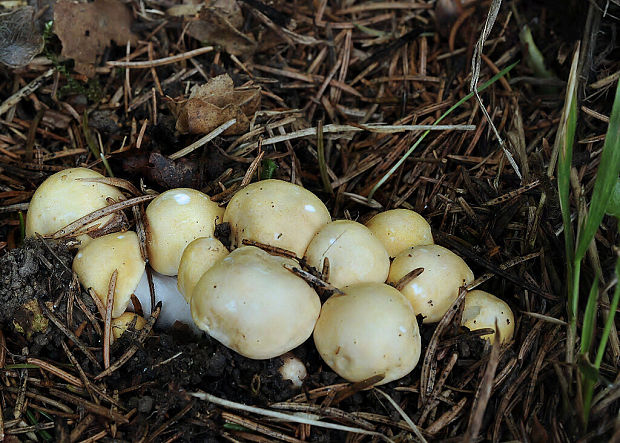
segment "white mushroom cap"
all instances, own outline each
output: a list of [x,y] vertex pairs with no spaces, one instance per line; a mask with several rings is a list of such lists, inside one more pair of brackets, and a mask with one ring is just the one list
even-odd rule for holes
[[357,283],[374,282],[384,283],[387,277],[390,265],[389,256],[383,245],[368,228],[357,222],[346,220],[339,220],[326,225],[317,232],[308,246],[305,256],[308,264],[318,270],[322,269],[325,257],[329,258],[329,276],[328,281],[336,287],[342,287]]
[[172,276],[177,274],[182,254],[186,246],[196,238],[213,236],[215,225],[221,222],[224,210],[210,200],[209,196],[197,190],[186,188],[177,188],[162,193],[149,204],[146,210],[147,232],[147,244],[150,263],[154,270],[162,274]]
[[317,294],[306,282],[283,267],[284,263],[298,266],[294,260],[273,256],[256,247],[246,246],[237,249],[211,267],[201,278],[195,287],[190,302],[193,319],[198,327],[226,346],[246,357],[254,359],[266,359],[276,357],[300,345],[311,335],[320,310],[320,300]]
[[410,246],[429,245],[434,243],[431,228],[428,222],[420,215],[414,211],[406,209],[394,209],[377,214],[368,221],[366,225],[383,244],[391,257],[394,257]]
[[294,387],[299,388],[303,385],[303,381],[307,376],[307,371],[303,362],[291,353],[288,353],[280,357],[283,362],[278,371],[283,380],[287,380],[291,381]]
[[115,339],[119,339],[121,335],[127,331],[134,320],[135,319],[134,329],[137,331],[143,329],[147,321],[141,316],[132,312],[125,312],[120,316],[116,318],[112,319],[111,324],[112,332]]
[[257,182],[249,185],[237,192],[228,204],[224,217],[224,222],[229,222],[231,226],[231,239],[233,247],[240,247],[244,239],[251,240],[281,248],[294,252],[298,257],[302,256],[314,234],[323,226],[332,220],[329,212],[321,200],[311,192],[301,187],[285,181],[271,179]]
[[201,237],[191,242],[184,250],[181,259],[178,272],[178,290],[184,297],[188,304],[194,287],[202,275],[218,261],[228,255],[228,251],[224,245],[218,240],[212,237]]
[[388,279],[388,283],[396,283],[414,269],[423,268],[422,274],[416,277],[403,287],[401,291],[410,301],[415,312],[424,316],[424,323],[438,322],[448,310],[459,294],[459,288],[473,281],[474,277],[472,272],[463,259],[449,250],[438,245],[428,245],[411,247],[400,253],[392,262]]
[[111,276],[116,269],[118,273],[116,283],[112,317],[118,317],[125,311],[132,294],[145,271],[145,263],[141,255],[138,238],[135,232],[128,231],[110,234],[94,239],[79,251],[73,261],[73,269],[76,273],[82,285],[86,288],[92,288],[105,306],[107,299]]
[[[474,290],[466,294],[461,324],[472,331],[478,329],[491,328],[496,331],[495,322],[497,320],[500,336],[501,343],[509,342],[513,338],[515,324],[513,312],[507,303],[492,294],[479,290]],[[490,341],[494,341],[494,333],[481,336],[481,338]]]
[[[29,205],[26,221],[26,236],[31,237],[38,233],[42,235],[49,235],[59,230],[78,219],[96,210],[108,206],[107,197],[119,202],[123,197],[121,193],[116,187],[100,183],[77,180],[81,178],[104,178],[101,174],[86,168],[71,168],[56,173],[47,178],[36,190]],[[101,226],[108,222],[114,215],[109,215],[87,226]],[[87,234],[78,237],[84,247],[90,239]]]
[[361,381],[380,374],[386,375],[378,384],[384,384],[403,377],[413,370],[419,361],[421,350],[421,339],[415,314],[410,304],[402,294],[391,286],[379,283],[363,283],[344,288],[345,294],[335,294],[324,303],[314,331],[314,341],[323,360],[337,373],[342,377],[353,382]]

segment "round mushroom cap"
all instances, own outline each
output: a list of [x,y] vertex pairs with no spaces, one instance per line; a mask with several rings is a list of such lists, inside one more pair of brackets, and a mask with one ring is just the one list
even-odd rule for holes
[[388,285],[380,283],[364,283],[346,287],[343,294],[333,295],[324,303],[314,331],[314,342],[323,360],[340,376],[351,382],[358,382],[383,373],[384,377],[377,385],[384,384],[403,377],[413,370],[419,361],[421,350],[421,339],[415,313],[407,299],[397,290]]
[[458,296],[460,287],[472,282],[474,277],[472,272],[463,259],[449,250],[438,245],[428,245],[411,247],[402,252],[393,260],[388,277],[388,283],[397,283],[410,272],[418,268],[424,268],[422,273],[405,284],[400,290],[410,301],[416,314],[421,314],[425,317],[423,323],[429,323],[438,322],[449,309]]
[[[465,297],[464,307],[461,324],[466,327],[471,331],[479,329],[490,328],[497,332],[495,324],[496,319],[500,334],[500,343],[508,343],[513,338],[515,324],[513,312],[507,303],[495,296],[482,290],[474,290],[467,293]],[[481,336],[481,338],[492,342],[494,339],[495,332]]]
[[[92,170],[84,168],[71,168],[56,173],[47,178],[36,190],[29,205],[26,220],[26,236],[31,237],[38,233],[42,235],[50,235],[61,229],[80,218],[98,209],[108,206],[108,198],[118,201],[124,197],[116,187],[101,183],[84,181],[80,179],[104,178],[104,176]],[[89,227],[106,225],[115,215],[109,215],[86,225]],[[90,241],[90,237],[85,234],[78,237],[84,247]]]
[[202,276],[193,291],[190,304],[193,319],[197,326],[224,345],[244,356],[253,359],[266,359],[276,357],[300,345],[311,335],[320,310],[320,300],[316,292],[302,279],[284,268],[283,264],[299,266],[294,260],[273,256],[256,247],[246,246],[237,249],[218,262]]
[[244,239],[250,240],[292,251],[299,257],[303,255],[314,234],[323,226],[332,220],[329,212],[321,200],[311,192],[297,185],[279,180],[271,179],[257,182],[247,186],[236,193],[227,206],[224,216],[224,222],[229,222],[231,229],[231,242],[234,247],[241,247]]
[[147,321],[141,316],[132,312],[125,312],[117,318],[112,319],[111,324],[112,332],[115,339],[120,338],[122,334],[126,332],[133,323],[133,329],[137,331],[143,329]]
[[384,283],[388,275],[390,266],[389,256],[383,245],[368,228],[358,222],[347,220],[338,220],[326,225],[317,232],[308,246],[305,256],[308,264],[321,272],[325,258],[329,259],[329,274],[328,281],[335,286],[340,288],[353,284],[371,282]]
[[218,261],[228,255],[228,251],[224,245],[218,240],[212,237],[201,237],[191,242],[185,249],[182,255],[178,272],[178,279],[177,283],[178,289],[188,303],[194,287],[202,275]]
[[169,190],[159,195],[146,208],[147,234],[147,245],[150,263],[154,270],[164,275],[172,276],[177,275],[182,254],[188,244],[199,237],[213,237],[215,225],[221,222],[224,210],[210,200],[209,196],[197,190],[186,188],[178,188]]
[[105,306],[107,302],[108,291],[111,277],[116,269],[118,272],[115,289],[112,317],[117,318],[125,311],[132,294],[136,288],[145,270],[145,263],[141,255],[137,233],[130,231],[110,234],[92,240],[78,252],[73,261],[73,269],[76,273],[81,284],[86,288],[92,288]]
[[369,220],[366,225],[383,244],[391,257],[395,257],[408,247],[423,245],[429,245],[434,243],[431,228],[428,222],[420,215],[414,211],[406,209],[394,209],[379,213]]

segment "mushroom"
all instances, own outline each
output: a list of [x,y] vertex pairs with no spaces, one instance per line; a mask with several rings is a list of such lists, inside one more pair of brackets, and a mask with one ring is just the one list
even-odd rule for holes
[[[495,296],[482,290],[474,290],[466,293],[461,324],[471,330],[490,328],[497,332],[495,323],[497,320],[497,325],[499,329],[501,343],[507,343],[513,338],[515,322],[513,312],[507,303]],[[491,342],[494,340],[495,332],[479,337]]]
[[181,259],[178,272],[178,290],[184,296],[185,300],[189,303],[192,291],[201,276],[217,262],[228,254],[226,247],[217,239],[210,237],[201,237],[191,242],[184,250]]
[[137,331],[143,329],[147,321],[141,316],[132,312],[126,312],[116,318],[112,319],[111,324],[112,332],[115,339],[120,338],[122,334],[126,332],[130,327],[133,323],[133,329]]
[[294,184],[279,180],[271,179],[257,182],[247,186],[236,193],[227,206],[223,221],[230,223],[231,231],[231,242],[234,247],[241,247],[246,239],[281,248],[294,252],[298,257],[302,256],[314,234],[323,226],[331,221],[330,213],[320,199],[308,190]]
[[406,209],[394,209],[377,214],[368,221],[366,225],[383,244],[391,257],[395,257],[408,247],[423,245],[429,245],[434,243],[430,225],[421,215],[414,211]]
[[222,344],[251,359],[266,359],[276,357],[300,345],[311,335],[320,310],[320,300],[316,292],[302,279],[284,268],[283,264],[299,266],[294,260],[271,255],[257,247],[246,246],[237,249],[211,267],[200,279],[193,291],[190,302],[192,315],[196,325]]
[[[473,281],[473,273],[462,258],[445,248],[438,245],[428,245],[424,246],[416,246],[408,248],[395,257],[392,263],[388,278],[388,283],[396,284],[401,292],[409,299],[415,312],[424,316],[424,323],[438,322],[448,310],[459,294],[459,288]],[[401,281],[406,275],[419,268],[423,269],[421,274],[407,281]]]
[[[177,278],[160,274],[152,271],[151,276],[154,288],[155,304],[162,301],[162,308],[157,321],[157,326],[164,329],[171,327],[176,323],[180,323],[189,327],[191,331],[198,335],[202,335],[202,331],[195,325],[191,315],[190,306],[178,289],[177,284]],[[147,274],[145,271],[134,293],[140,303],[145,316],[151,315],[151,297]]]
[[354,221],[346,220],[339,220],[326,225],[317,232],[308,246],[305,255],[306,260],[309,265],[320,271],[326,257],[329,261],[329,276],[328,281],[336,287],[342,287],[357,283],[374,282],[384,283],[388,275],[390,265],[389,256],[383,245],[367,227]]
[[219,207],[217,203],[211,201],[207,195],[197,190],[186,188],[177,188],[165,192],[156,197],[146,208],[147,234],[147,245],[150,264],[155,271],[162,274],[172,276],[177,274],[182,254],[186,246],[196,238],[213,236],[215,225],[221,221],[224,209]]
[[322,358],[337,374],[351,382],[358,382],[380,374],[385,376],[377,385],[384,384],[403,377],[413,370],[419,361],[421,350],[421,339],[415,313],[407,299],[396,289],[388,285],[380,283],[362,283],[343,288],[344,294],[335,294],[324,303],[314,331],[314,342]]
[[[36,190],[29,205],[26,221],[26,237],[33,237],[37,233],[44,235],[52,234],[80,218],[92,212],[108,205],[108,198],[118,201],[123,198],[122,193],[115,187],[102,183],[86,181],[81,179],[90,179],[105,178],[100,174],[87,168],[71,168],[56,173],[47,178]],[[103,226],[115,216],[109,215],[86,226]],[[78,237],[83,247],[90,241],[90,237],[85,234]]]
[[299,389],[303,384],[304,379],[307,377],[307,371],[303,362],[294,355],[290,353],[286,353],[280,357],[283,362],[278,371],[282,379],[290,381],[295,388]]
[[114,294],[114,301],[112,313],[113,318],[119,317],[125,310],[133,292],[136,288],[145,269],[145,263],[141,255],[138,237],[135,232],[129,231],[105,235],[92,240],[78,252],[73,261],[73,269],[76,273],[81,284],[86,288],[92,288],[105,307],[107,300],[111,277],[115,270],[118,272]]

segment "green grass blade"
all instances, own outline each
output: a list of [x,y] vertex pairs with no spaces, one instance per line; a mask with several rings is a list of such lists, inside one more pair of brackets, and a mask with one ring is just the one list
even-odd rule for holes
[[611,196],[607,206],[606,213],[619,219],[620,219],[620,178],[618,178]]
[[589,294],[586,308],[584,315],[582,330],[581,347],[581,354],[585,355],[589,355],[590,348],[592,341],[596,322],[596,318],[598,297],[598,276],[596,276],[592,284]]
[[578,45],[573,56],[562,113],[554,145],[554,156],[552,156],[549,171],[550,175],[554,169],[553,164],[557,154],[557,170],[558,192],[564,230],[564,238],[567,269],[567,290],[568,296],[567,307],[568,317],[567,348],[566,359],[569,364],[574,362],[575,343],[577,331],[576,322],[576,315],[579,297],[580,261],[574,260],[574,235],[571,221],[570,202],[570,176],[577,119],[577,97],[579,49]]
[[606,211],[620,172],[620,81],[617,86],[608,128],[593,191],[589,210],[582,227],[579,232],[575,256],[578,259],[583,258],[590,243],[598,230]]
[[[616,285],[612,301],[610,305],[608,317],[604,327],[594,363],[595,368],[599,368],[603,358],[609,337],[610,332],[614,321],[620,299],[620,281]],[[615,270],[617,278],[620,278],[620,256],[616,262]]]
[[566,92],[565,101],[555,143],[555,149],[558,153],[558,169],[557,173],[559,198],[563,223],[565,244],[567,259],[569,266],[569,277],[572,272],[570,265],[574,259],[574,237],[571,220],[570,205],[570,173],[572,164],[573,150],[576,129],[577,115],[577,81],[578,51],[576,51],[574,56]]
[[[389,170],[371,190],[367,198],[369,202],[378,189],[389,179],[415,150],[429,133],[432,131],[426,130],[420,137],[399,160]],[[478,87],[477,92],[480,93],[509,73],[519,62],[517,61],[503,69],[484,83]],[[474,92],[470,92],[451,107],[434,122],[433,126],[438,124],[452,112],[468,100],[474,96]]]

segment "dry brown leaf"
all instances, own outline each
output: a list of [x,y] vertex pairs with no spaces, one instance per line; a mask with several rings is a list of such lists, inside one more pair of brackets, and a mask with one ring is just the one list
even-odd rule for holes
[[22,67],[29,63],[43,48],[43,38],[34,23],[34,8],[30,6],[24,6],[7,13],[0,14],[0,63],[12,68]]
[[54,11],[54,30],[63,44],[62,55],[75,60],[75,70],[89,76],[94,75],[94,64],[112,40],[119,45],[126,45],[128,40],[133,45],[137,44],[137,37],[129,31],[133,20],[131,13],[124,4],[117,0],[96,0],[92,3],[79,3],[68,1],[60,1],[56,3]]
[[233,81],[228,75],[224,74],[213,78],[206,84],[194,87],[187,102],[181,108],[177,122],[176,127],[181,133],[207,134],[234,117],[238,122],[223,133],[225,135],[241,134],[249,129],[249,116],[253,115],[260,106],[260,88],[256,87],[252,88],[235,89]]
[[221,46],[226,52],[238,56],[243,56],[252,54],[256,48],[256,43],[253,38],[239,31],[244,21],[241,9],[235,0],[217,0],[208,3],[201,11],[198,18],[192,20],[189,25],[187,33],[194,38],[204,43]]

